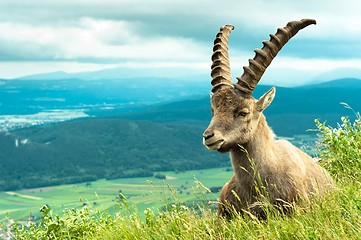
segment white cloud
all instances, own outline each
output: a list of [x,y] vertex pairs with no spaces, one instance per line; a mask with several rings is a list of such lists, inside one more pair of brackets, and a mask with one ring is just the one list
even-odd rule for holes
[[[306,71],[313,74],[331,69],[360,63],[361,44],[359,40],[361,29],[358,25],[361,20],[357,0],[313,1],[292,1],[282,0],[272,1],[260,0],[248,1],[226,0],[222,1],[160,0],[149,1],[145,0],[72,0],[57,1],[37,0],[18,3],[8,0],[0,1],[0,60],[0,77],[19,76],[31,73],[63,70],[70,72],[88,70],[88,71],[115,66],[144,67],[155,68],[165,66],[179,67],[180,72],[184,68],[190,71],[208,71],[213,38],[219,26],[229,22],[237,27],[231,37],[235,48],[230,50],[252,51],[248,46],[260,47],[262,39],[266,39],[268,33],[274,33],[277,27],[284,26],[287,21],[305,18],[315,18],[318,22],[316,26],[309,27],[293,40],[294,44],[287,52],[285,48],[267,71],[265,77],[280,75],[272,73],[281,69],[288,69],[288,71]],[[232,66],[245,65],[247,58],[253,57],[246,52],[241,52],[242,60],[238,58],[238,53],[231,55]],[[236,68],[234,76],[242,69]],[[312,46],[304,47],[304,42]],[[318,57],[323,59],[313,59]]]
[[[100,62],[114,59],[152,59],[156,61],[163,60],[167,60],[194,61],[203,58],[203,54],[208,51],[193,40],[185,38],[177,38],[164,36],[152,37],[147,39],[140,36],[132,30],[132,23],[122,21],[100,20],[88,18],[82,18],[78,25],[64,27],[38,26],[23,24],[0,23],[0,30],[3,34],[0,38],[3,42],[18,46],[17,51],[22,52],[27,54],[26,59],[40,60],[44,59],[51,60],[79,60],[92,62],[98,58]],[[40,52],[32,51],[35,49],[41,49]]]

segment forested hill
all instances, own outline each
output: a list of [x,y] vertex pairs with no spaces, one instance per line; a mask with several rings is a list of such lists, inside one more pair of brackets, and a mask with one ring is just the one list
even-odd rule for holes
[[162,124],[145,121],[132,121],[108,118],[100,119],[87,119],[67,122],[59,124],[40,127],[35,127],[14,131],[9,134],[0,133],[0,167],[1,171],[0,190],[7,190],[88,181],[103,178],[112,178],[142,176],[151,176],[157,171],[171,170],[180,171],[192,169],[202,169],[229,165],[228,156],[206,150],[202,145],[202,136],[203,126],[184,124]]

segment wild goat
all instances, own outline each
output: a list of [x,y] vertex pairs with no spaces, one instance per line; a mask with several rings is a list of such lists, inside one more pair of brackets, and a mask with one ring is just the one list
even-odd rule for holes
[[270,202],[286,211],[283,207],[288,203],[293,204],[296,200],[301,199],[308,203],[312,195],[316,196],[323,195],[333,184],[330,176],[326,170],[321,167],[309,156],[286,140],[275,140],[275,135],[268,125],[262,111],[270,105],[275,96],[276,90],[274,86],[258,100],[252,97],[252,93],[263,74],[273,59],[285,44],[300,30],[311,24],[316,24],[316,20],[308,19],[290,22],[283,28],[279,28],[275,34],[270,34],[270,41],[263,41],[263,49],[255,49],[255,57],[249,60],[249,66],[245,67],[243,75],[237,78],[238,83],[232,83],[228,54],[228,39],[233,26],[227,25],[221,28],[214,41],[211,72],[212,81],[211,100],[212,113],[213,117],[208,127],[203,134],[203,143],[208,149],[223,152],[229,152],[234,173],[229,182],[222,188],[218,208],[219,215],[229,217],[234,213],[248,211],[261,217],[265,214],[259,199],[259,187],[257,182],[261,183]]

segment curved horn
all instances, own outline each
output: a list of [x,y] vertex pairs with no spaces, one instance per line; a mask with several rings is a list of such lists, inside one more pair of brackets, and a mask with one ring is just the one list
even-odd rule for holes
[[231,76],[231,72],[229,63],[228,50],[228,40],[230,33],[234,28],[232,25],[226,25],[221,27],[219,32],[216,36],[214,43],[212,58],[211,75],[212,79],[211,83],[213,87],[211,91],[214,93],[220,86],[224,85],[233,86]]
[[290,39],[300,30],[306,27],[311,24],[316,24],[316,21],[312,19],[301,19],[303,20],[290,22],[283,28],[278,28],[276,34],[270,34],[270,41],[263,41],[263,45],[262,49],[256,49],[254,50],[256,54],[254,58],[249,60],[249,66],[245,66],[243,74],[241,77],[237,77],[238,83],[235,84],[235,87],[242,92],[249,95],[251,94],[267,68],[277,54],[288,41]]

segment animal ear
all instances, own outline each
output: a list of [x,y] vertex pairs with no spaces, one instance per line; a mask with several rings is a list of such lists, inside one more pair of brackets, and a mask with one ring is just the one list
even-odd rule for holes
[[269,91],[264,94],[257,102],[256,105],[257,103],[256,107],[259,112],[263,111],[265,109],[270,105],[274,98],[275,97],[276,89],[275,87],[272,87]]

